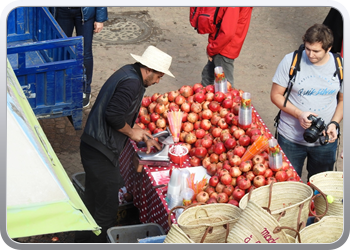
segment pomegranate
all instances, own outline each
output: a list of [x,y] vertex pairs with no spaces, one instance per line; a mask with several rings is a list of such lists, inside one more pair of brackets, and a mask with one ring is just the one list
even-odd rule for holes
[[218,192],[217,202],[220,203],[227,203],[228,201],[228,195],[224,192],[220,192],[219,194]]
[[196,199],[198,202],[202,202],[204,203],[208,201],[209,197],[208,193],[204,191],[201,191],[197,194]]
[[188,85],[183,85],[179,90],[180,94],[186,98],[193,95],[194,92],[192,87]]
[[258,175],[254,177],[253,181],[253,185],[258,188],[259,187],[264,186],[266,184],[266,180],[264,176],[262,175]]
[[239,202],[244,195],[245,195],[245,191],[239,188],[235,189],[234,189],[232,193],[232,195],[233,199],[237,200]]
[[232,178],[230,174],[226,173],[227,174],[223,174],[220,178],[220,182],[225,185],[227,185],[231,184]]

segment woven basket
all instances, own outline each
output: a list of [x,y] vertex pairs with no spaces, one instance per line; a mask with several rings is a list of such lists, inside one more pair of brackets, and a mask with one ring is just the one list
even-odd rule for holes
[[180,228],[177,224],[172,224],[172,225],[166,236],[166,237],[163,243],[196,243],[190,239]]
[[310,225],[301,230],[300,233],[301,243],[332,243],[338,240],[341,236],[343,232],[343,217],[339,216],[324,216],[321,220]]
[[273,216],[259,205],[253,201],[248,201],[240,216],[238,220],[231,230],[228,236],[227,241],[229,243],[295,243],[295,238],[285,232],[284,228],[281,225]]
[[314,203],[317,215],[320,215],[324,214],[328,216],[343,216],[343,172],[331,171],[327,171],[314,175],[310,177],[310,183],[317,187],[321,191],[326,195],[331,195],[334,199],[333,203],[328,204],[328,209],[326,212],[326,203],[322,197],[315,197]]
[[239,207],[243,209],[247,206],[249,199],[253,201],[260,206],[267,209],[276,220],[283,226],[292,228],[294,230],[286,230],[287,233],[294,237],[296,236],[295,230],[299,231],[303,227],[305,226],[309,215],[309,207],[313,192],[312,188],[307,185],[300,182],[295,182],[289,181],[287,182],[279,182],[257,188],[248,193],[240,199]]
[[[190,239],[196,243],[225,243],[228,235],[233,226],[236,222],[242,211],[240,208],[235,206],[231,204],[214,203],[212,204],[198,205],[186,207],[177,219],[177,223],[179,227]],[[170,217],[172,211],[169,214]],[[176,209],[177,207],[173,208]]]

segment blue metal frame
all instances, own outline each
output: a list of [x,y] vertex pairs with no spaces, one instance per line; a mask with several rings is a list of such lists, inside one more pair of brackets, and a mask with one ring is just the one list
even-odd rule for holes
[[72,122],[75,129],[82,129],[82,94],[84,80],[83,57],[83,36],[71,37],[67,37],[46,7],[19,7],[12,11],[8,16],[7,29],[7,52],[9,61],[20,83],[35,114],[38,119],[47,118],[55,118],[63,116],[67,116]]

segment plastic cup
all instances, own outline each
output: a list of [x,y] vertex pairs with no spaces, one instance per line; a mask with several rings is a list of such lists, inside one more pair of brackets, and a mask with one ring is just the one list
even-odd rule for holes
[[191,204],[192,202],[192,198],[194,194],[194,190],[190,188],[186,188],[182,190],[180,195],[182,200],[182,205],[187,206]]
[[170,179],[170,180],[168,184],[170,186],[179,187],[181,186],[180,171],[180,170],[176,168],[174,169],[173,169]]
[[269,162],[270,168],[276,171],[282,168],[283,161],[283,157],[282,154],[279,149],[277,140],[275,138],[271,138],[268,142],[269,146]]
[[180,196],[181,195],[171,195],[169,204],[169,209],[171,209],[177,206],[181,206],[182,204],[182,200]]
[[180,169],[180,173],[181,185],[181,190],[184,190],[188,188],[189,187],[188,182],[188,178],[190,177],[190,173],[188,169],[184,168],[185,169]]

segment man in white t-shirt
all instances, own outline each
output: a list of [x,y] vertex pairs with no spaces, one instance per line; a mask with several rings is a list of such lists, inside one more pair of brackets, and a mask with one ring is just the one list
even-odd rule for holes
[[[300,65],[300,70],[296,75],[295,82],[288,98],[288,101],[284,107],[285,98],[284,93],[288,85],[289,79],[289,72],[293,56],[293,53],[287,54],[280,63],[273,78],[273,83],[271,91],[271,100],[281,111],[278,129],[278,142],[284,152],[298,174],[301,177],[303,167],[305,159],[307,159],[308,178],[315,174],[325,171],[332,171],[336,158],[337,143],[338,139],[337,127],[343,118],[343,88],[340,83],[338,76],[335,75],[336,70],[336,66],[333,55],[330,51],[333,43],[333,36],[331,30],[326,26],[322,24],[315,24],[308,29],[303,37],[305,49],[302,54]],[[312,120],[308,119],[309,115],[313,115],[317,118],[322,118],[328,127],[326,127],[329,138],[329,143],[323,145],[317,140],[312,143],[306,142],[303,135],[305,130],[312,125]]]

